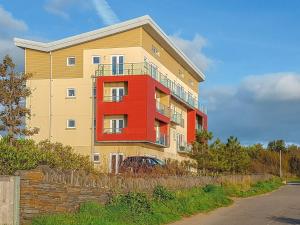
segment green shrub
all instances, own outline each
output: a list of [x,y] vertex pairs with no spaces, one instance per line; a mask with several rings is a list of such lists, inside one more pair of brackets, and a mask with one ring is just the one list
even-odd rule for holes
[[158,187],[157,185],[153,191],[153,195],[154,199],[161,201],[166,201],[175,199],[175,195],[174,193],[170,191],[166,188],[164,186],[158,185]]
[[138,193],[132,192],[128,192],[127,194],[123,195],[119,195],[113,202],[114,205],[118,205],[123,206],[128,209],[129,209],[130,212],[134,214],[140,214],[147,213],[151,212],[151,206],[149,198],[147,197],[145,193],[141,193],[137,192]]
[[208,184],[210,185],[206,185],[203,189],[203,191],[207,193],[210,192],[214,191],[218,188],[217,187],[216,185]]
[[14,146],[9,145],[9,144],[5,138],[0,141],[0,175],[10,175],[14,174],[18,170],[26,170],[33,169],[40,165],[47,165],[54,168],[65,170],[71,169],[74,170],[84,170],[88,172],[94,172],[93,166],[88,157],[78,154],[74,153],[72,148],[69,146],[64,146],[59,143],[51,143],[48,141],[43,141],[37,144],[32,140],[17,140]]

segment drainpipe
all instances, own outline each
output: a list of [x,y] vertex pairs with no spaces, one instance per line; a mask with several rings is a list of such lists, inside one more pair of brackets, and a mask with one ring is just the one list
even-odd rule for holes
[[50,50],[50,78],[49,83],[50,81],[49,86],[49,138],[48,136],[49,140],[50,141],[51,141],[52,135],[52,85],[53,79],[52,58],[52,53]]
[[95,117],[95,104],[96,100],[95,102],[96,95],[94,94],[94,90],[96,87],[95,82],[96,80],[94,76],[92,76],[92,86],[91,84],[92,88],[92,110],[91,127],[91,161],[93,162],[94,153],[95,139],[95,128],[94,124],[96,123],[94,123]]

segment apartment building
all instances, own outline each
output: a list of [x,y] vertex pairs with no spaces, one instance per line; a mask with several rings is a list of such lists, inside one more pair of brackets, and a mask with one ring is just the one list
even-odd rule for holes
[[32,95],[25,101],[32,113],[31,119],[26,122],[27,126],[40,128],[40,133],[32,137],[37,141],[47,139],[72,146],[76,152],[90,156],[96,166],[106,172],[116,173],[121,162],[126,156],[137,155],[144,155],[165,159],[169,158],[179,160],[187,159],[187,154],[198,130],[207,128],[207,116],[205,110],[199,106],[199,83],[205,80],[204,74],[170,41],[168,37],[154,21],[147,15],[111,26],[48,43],[44,43],[15,38],[15,45],[25,50],[25,72],[33,75],[27,85],[32,89]]

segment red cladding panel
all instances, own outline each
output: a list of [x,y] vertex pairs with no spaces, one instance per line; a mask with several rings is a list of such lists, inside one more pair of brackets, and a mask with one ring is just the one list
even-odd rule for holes
[[[154,97],[156,88],[168,94],[171,94],[169,90],[148,75],[137,75],[135,76],[131,75],[129,76],[111,76],[97,77],[96,82],[97,93],[96,100],[96,141],[146,141],[155,142],[155,131],[154,126],[156,115],[156,106]],[[103,102],[104,83],[110,83],[112,82],[127,82],[128,86],[127,94],[121,102]],[[109,115],[127,115],[127,127],[123,129],[123,132],[119,134],[104,134],[103,129],[104,117]]]

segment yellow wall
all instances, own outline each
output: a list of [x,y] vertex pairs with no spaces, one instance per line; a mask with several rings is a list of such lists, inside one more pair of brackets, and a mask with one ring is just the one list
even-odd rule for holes
[[[34,50],[26,49],[26,72],[33,73],[33,77],[27,84],[33,91],[32,96],[27,99],[26,103],[32,111],[32,118],[26,123],[32,127],[36,127],[40,128],[40,134],[33,136],[35,140],[39,141],[50,137],[52,141],[56,141],[73,146],[76,151],[82,154],[91,156],[93,151],[100,152],[100,157],[103,162],[108,162],[109,153],[121,151],[126,155],[150,155],[162,158],[185,159],[176,152],[176,143],[173,139],[173,132],[180,132],[186,136],[186,127],[187,116],[185,108],[168,97],[162,95],[161,102],[166,105],[173,104],[180,110],[182,110],[185,121],[185,126],[173,125],[170,136],[171,143],[169,148],[162,149],[148,144],[137,144],[133,143],[129,144],[97,144],[94,147],[93,132],[93,102],[94,98],[92,95],[93,79],[91,78],[94,73],[97,66],[92,64],[92,55],[100,55],[102,64],[110,64],[112,55],[122,54],[125,58],[125,62],[143,62],[145,57],[152,62],[156,64],[161,72],[168,75],[169,79],[174,80],[182,85],[186,91],[190,91],[195,96],[197,96],[198,90],[198,82],[167,52],[149,35],[141,28],[137,28],[132,30],[97,40],[84,43],[52,52],[53,80],[49,81],[50,75],[50,53],[46,53]],[[76,98],[67,98],[66,93],[67,88],[76,88]],[[67,129],[66,126],[67,119],[76,119],[76,129]],[[67,66],[67,56],[76,56],[76,65],[71,67]],[[160,53],[159,57],[152,53],[152,45],[159,49]],[[110,84],[105,89],[104,95],[110,95]],[[50,82],[52,87],[51,106],[50,111]],[[178,77],[179,68],[183,73],[185,77]],[[189,80],[194,79],[195,86],[191,86]],[[51,133],[49,133],[50,122],[51,120]],[[125,85],[123,84],[114,84],[115,85]]]
[[24,50],[26,51],[25,57],[26,57],[25,63],[26,73],[32,73],[33,77],[31,78],[36,79],[45,79],[50,78],[50,54],[46,52],[43,52],[35,50],[29,49]]
[[[177,78],[181,80],[195,92],[198,93],[198,84],[199,82],[178,62],[164,49],[164,47],[151,37],[151,35],[143,29],[142,34],[142,46],[145,50],[162,64],[172,73],[177,76]],[[159,55],[153,53],[152,48],[152,46],[156,47],[159,51]],[[183,76],[178,74],[180,70],[183,74]],[[195,84],[191,85],[191,83],[192,82]]]

